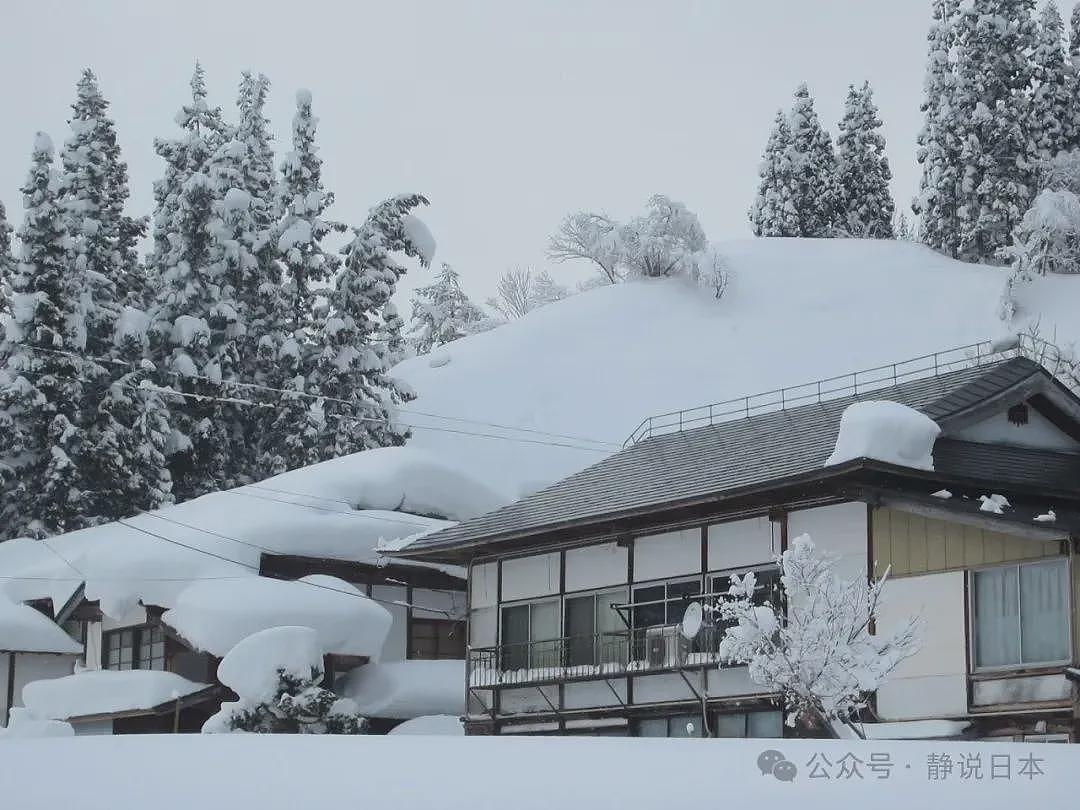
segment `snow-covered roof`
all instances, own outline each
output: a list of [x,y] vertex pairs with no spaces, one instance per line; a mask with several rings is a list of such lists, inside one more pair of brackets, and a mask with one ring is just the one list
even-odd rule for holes
[[241,640],[257,632],[282,625],[300,625],[312,628],[317,634],[323,653],[331,654],[378,657],[392,622],[391,615],[383,606],[367,597],[350,584],[330,576],[312,575],[296,581],[251,577],[238,580],[214,580],[194,583],[180,592],[173,607],[162,615],[162,620],[195,649],[220,657],[224,656]]
[[[341,801],[388,810],[471,810],[512,805],[517,810],[546,810],[553,807],[643,810],[674,805],[710,806],[721,792],[727,801],[752,803],[756,810],[834,810],[839,807],[908,810],[912,807],[976,807],[992,810],[1027,806],[1068,807],[1075,799],[1076,751],[1069,745],[973,742],[942,748],[941,742],[781,739],[647,739],[625,740],[590,737],[489,737],[284,735],[246,734],[201,735],[167,734],[104,736],[0,743],[5,806],[27,810],[113,810],[117,805],[168,810],[258,806],[259,810],[285,810]],[[772,748],[794,765],[793,782],[782,781],[758,766],[759,757]],[[957,763],[961,756],[977,759],[983,779],[961,779]],[[990,759],[1009,762],[1011,778],[990,779]],[[165,775],[176,775],[177,789],[162,787]]]
[[151,710],[165,703],[208,689],[211,685],[190,681],[172,672],[152,670],[85,670],[75,674],[59,678],[31,682],[23,688],[22,697],[24,705],[37,717],[61,720]]
[[364,715],[378,718],[407,719],[440,714],[459,716],[465,713],[465,662],[458,660],[405,660],[371,664],[360,667],[349,673],[341,690],[342,694],[353,699]]
[[82,652],[82,646],[77,643],[62,629],[50,619],[32,607],[24,604],[11,602],[0,593],[0,652],[10,652],[68,654],[74,655]]
[[923,413],[900,403],[888,401],[870,400],[853,403],[846,407],[842,414],[833,452],[825,462],[826,467],[861,458],[868,458],[902,466],[933,471],[933,447],[942,430],[935,422]]
[[[859,724],[859,727],[867,740],[920,740],[947,739],[957,737],[972,725],[969,720],[953,720],[941,719],[934,720],[883,722]],[[834,723],[833,728],[841,739],[858,739],[850,728],[840,723]]]
[[[263,553],[320,557],[377,565],[383,560],[379,545],[406,545],[408,538],[451,525],[449,521],[491,508],[502,502],[502,497],[422,450],[405,447],[366,451],[280,475],[253,485],[207,495],[182,504],[49,539],[48,544],[22,538],[0,544],[0,567],[10,579],[0,580],[0,591],[24,599],[48,596],[61,605],[86,577],[86,598],[99,601],[106,616],[121,617],[139,601],[166,607],[174,605],[180,593],[197,580],[234,582],[257,575]],[[451,574],[462,575],[462,569],[450,566],[434,566]]]

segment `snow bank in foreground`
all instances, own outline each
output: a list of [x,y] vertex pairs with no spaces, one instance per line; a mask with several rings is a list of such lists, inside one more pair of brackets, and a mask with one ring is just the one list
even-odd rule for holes
[[[448,737],[396,735],[377,737],[230,734],[78,737],[68,739],[0,741],[0,780],[5,806],[26,810],[114,810],[122,784],[122,806],[162,810],[189,810],[193,807],[285,810],[322,804],[346,804],[390,810],[444,810],[586,808],[641,810],[677,805],[713,807],[721,796],[765,810],[830,810],[871,807],[875,810],[905,810],[917,806],[977,807],[981,810],[1072,806],[1078,784],[1074,746],[1012,743],[874,742],[823,740],[716,740]],[[761,772],[757,760],[767,749],[775,749],[796,767],[792,783]],[[968,755],[980,757],[982,779],[961,779],[958,762]],[[132,774],[161,774],[163,768],[180,779],[181,789],[163,790],[160,778],[132,778]],[[54,762],[62,777],[50,778],[44,769]],[[937,764],[948,753],[952,772]],[[1000,775],[992,780],[991,756]],[[878,770],[868,769],[873,753]],[[1006,764],[1011,778],[1000,778]]]
[[392,616],[383,606],[367,597],[350,584],[333,577],[312,574],[295,582],[255,576],[239,580],[209,581],[194,583],[180,593],[173,608],[163,613],[163,621],[196,649],[221,657],[226,655],[242,640],[260,631],[279,626],[299,624],[314,629],[322,653],[378,657],[392,624]]
[[193,682],[171,672],[151,670],[114,671],[110,670],[85,670],[66,677],[32,682],[24,687],[22,695],[24,705],[38,717],[65,720],[84,716],[154,708],[168,701],[187,696],[208,688],[208,684]]
[[443,736],[464,736],[465,732],[460,717],[449,715],[427,715],[408,720],[392,729],[388,734],[393,735],[420,735]]
[[274,696],[280,681],[279,670],[299,680],[311,680],[313,671],[321,673],[323,669],[323,654],[317,632],[311,628],[298,626],[279,626],[257,632],[241,640],[222,660],[218,669],[218,679],[244,699],[255,702],[270,701]]
[[864,401],[850,405],[843,412],[834,450],[824,465],[829,466],[860,458],[867,458],[918,469],[933,470],[933,448],[941,428],[932,420],[920,412],[899,403],[887,401]]
[[465,711],[465,662],[458,660],[408,660],[365,665],[349,673],[341,689],[342,694],[353,699],[363,714],[370,717],[398,719],[407,719],[430,715],[462,715]]
[[10,602],[4,595],[0,593],[0,651],[16,651],[40,653],[77,654],[82,652],[82,647],[73,640],[53,621],[32,607],[19,603]]

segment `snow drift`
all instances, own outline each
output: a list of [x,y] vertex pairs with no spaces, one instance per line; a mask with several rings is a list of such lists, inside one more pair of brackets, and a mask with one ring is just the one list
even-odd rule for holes
[[824,465],[829,466],[861,458],[877,460],[901,466],[933,471],[933,448],[941,429],[931,418],[912,408],[892,401],[865,401],[851,404],[843,412],[834,450]]

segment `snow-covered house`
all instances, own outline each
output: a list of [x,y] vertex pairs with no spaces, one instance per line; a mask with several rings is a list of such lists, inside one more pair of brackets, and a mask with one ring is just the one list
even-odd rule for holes
[[[64,639],[65,666],[19,670],[14,701],[42,719],[69,720],[77,733],[197,731],[229,693],[216,679],[217,663],[243,638],[270,627],[295,624],[315,629],[324,650],[327,682],[353,696],[377,732],[422,715],[464,713],[465,573],[460,567],[395,560],[382,553],[407,543],[412,536],[452,525],[449,521],[492,508],[498,501],[484,488],[406,447],[356,454],[114,523],[39,541],[24,538],[0,543],[0,599],[66,603],[62,620],[77,643],[48,618],[25,606]],[[0,649],[16,628],[0,611]],[[34,649],[21,642],[20,659]]]
[[[574,733],[652,736],[780,736],[786,733],[775,700],[751,680],[745,667],[720,665],[716,649],[722,627],[681,629],[688,605],[725,591],[731,574],[757,570],[761,599],[769,599],[776,579],[772,558],[803,532],[838,557],[839,574],[862,578],[891,571],[882,623],[919,613],[926,621],[921,647],[876,694],[875,712],[889,736],[962,736],[1046,740],[1077,740],[1080,703],[1066,672],[1077,664],[1080,647],[1080,400],[1032,359],[955,351],[862,373],[646,420],[623,450],[520,501],[418,539],[399,553],[406,558],[468,567],[468,731],[473,734]],[[897,403],[935,422],[920,451],[904,419],[868,417],[848,407],[867,400]]]

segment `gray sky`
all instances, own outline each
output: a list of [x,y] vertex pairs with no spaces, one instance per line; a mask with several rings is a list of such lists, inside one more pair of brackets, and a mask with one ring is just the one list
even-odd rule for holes
[[[59,145],[67,135],[66,117],[81,68],[93,67],[109,100],[133,181],[132,212],[149,212],[152,183],[163,170],[151,139],[178,133],[173,117],[186,98],[193,61],[198,57],[207,69],[211,99],[231,112],[240,71],[247,68],[266,73],[274,83],[269,109],[280,153],[287,148],[296,88],[312,89],[326,176],[337,197],[336,218],[358,222],[371,204],[392,193],[420,190],[433,202],[424,216],[439,242],[438,260],[455,264],[470,295],[482,299],[504,269],[516,265],[544,266],[547,237],[567,211],[588,206],[622,218],[634,214],[652,193],[665,193],[697,212],[710,239],[748,236],[746,210],[753,196],[759,157],[777,106],[787,107],[795,85],[806,80],[834,137],[848,83],[870,79],[883,115],[898,204],[907,205],[918,181],[914,156],[930,3],[919,0],[670,0],[546,0],[542,2],[362,0],[356,2],[195,0],[181,2],[5,0],[0,37],[0,74],[6,78],[0,141],[0,193],[14,225],[22,219],[20,193],[35,129],[45,129]],[[556,278],[578,280],[585,269],[554,266]],[[426,280],[410,273],[409,287]]]

